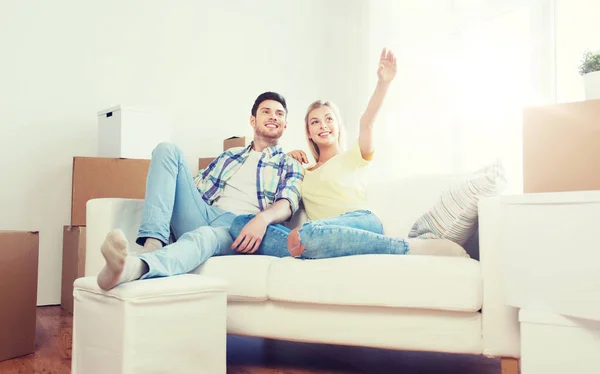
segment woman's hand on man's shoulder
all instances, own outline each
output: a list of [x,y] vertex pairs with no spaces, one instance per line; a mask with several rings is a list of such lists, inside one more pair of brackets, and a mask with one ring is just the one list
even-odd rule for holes
[[301,150],[295,150],[287,153],[287,157],[288,156],[296,160],[302,164],[308,164],[308,158],[305,152]]

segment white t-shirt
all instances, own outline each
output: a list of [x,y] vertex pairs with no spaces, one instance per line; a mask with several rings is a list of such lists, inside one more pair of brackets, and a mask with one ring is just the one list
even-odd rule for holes
[[226,183],[222,194],[219,198],[213,205],[214,206],[237,215],[244,214],[256,214],[261,211],[258,205],[257,186],[257,173],[258,163],[263,153],[252,150],[247,158],[237,171]]

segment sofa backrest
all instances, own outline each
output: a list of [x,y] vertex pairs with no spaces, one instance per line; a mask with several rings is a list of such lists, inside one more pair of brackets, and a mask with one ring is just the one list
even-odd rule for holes
[[[465,178],[465,175],[417,175],[409,177],[394,179],[371,179],[368,194],[369,204],[372,210],[382,222],[386,235],[402,238],[407,238],[410,230],[417,219],[439,201],[440,195],[453,184]],[[284,224],[290,229],[300,226],[309,219],[302,206],[291,220]]]
[[460,175],[418,175],[414,176],[391,180],[375,180],[371,182],[369,189],[369,200],[373,210],[381,220],[386,234],[395,237],[407,238],[411,228],[417,219],[439,201],[440,195],[454,183],[465,177]]

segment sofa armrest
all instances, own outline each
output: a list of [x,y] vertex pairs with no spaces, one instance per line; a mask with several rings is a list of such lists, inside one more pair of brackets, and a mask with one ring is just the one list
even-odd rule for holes
[[481,198],[478,205],[479,222],[479,235],[480,259],[483,281],[482,333],[483,347],[483,354],[488,356],[503,357],[520,357],[520,328],[518,320],[518,309],[505,305],[502,291],[503,281],[502,268],[503,258],[502,249],[505,238],[503,206],[499,197]]
[[118,228],[122,229],[128,239],[130,252],[137,252],[140,248],[135,242],[142,217],[144,200],[138,199],[106,198],[88,200],[86,207],[86,219],[87,223],[86,242],[85,276],[93,276],[97,275],[104,265],[104,260],[100,251],[100,247],[109,231]]

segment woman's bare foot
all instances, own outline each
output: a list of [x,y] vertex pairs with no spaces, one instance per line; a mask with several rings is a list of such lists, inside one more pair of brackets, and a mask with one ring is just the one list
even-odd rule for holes
[[297,227],[290,232],[288,236],[287,243],[288,251],[293,257],[297,257],[301,256],[305,249],[301,242],[298,231],[299,231],[300,227]]
[[119,280],[124,270],[127,256],[127,251],[128,243],[123,232],[119,228],[110,232],[106,237],[104,242],[101,247],[101,251],[105,259],[106,264],[99,274],[97,280],[99,287],[105,290],[110,290],[119,284]]

